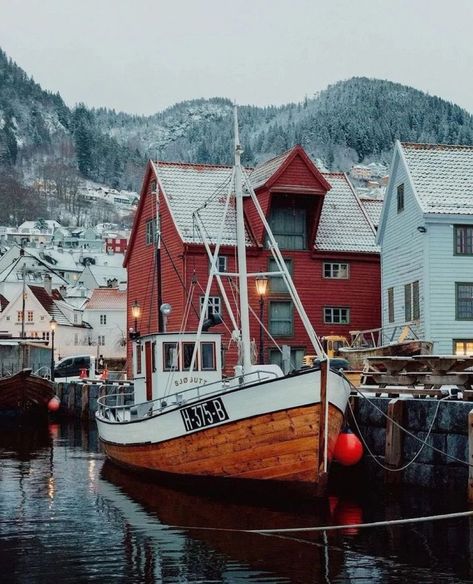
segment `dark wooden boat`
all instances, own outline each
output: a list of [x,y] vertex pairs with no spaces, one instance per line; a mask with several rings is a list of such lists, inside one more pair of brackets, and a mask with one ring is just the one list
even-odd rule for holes
[[12,375],[0,378],[0,414],[21,415],[38,415],[47,413],[50,400],[55,397],[54,386],[50,380],[33,374],[31,369],[25,369]]

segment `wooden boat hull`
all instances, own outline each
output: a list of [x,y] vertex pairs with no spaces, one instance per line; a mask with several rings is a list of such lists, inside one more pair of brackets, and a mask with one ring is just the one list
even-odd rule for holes
[[31,370],[27,369],[11,376],[0,378],[0,413],[23,414],[42,412],[47,413],[47,406],[52,397],[55,395],[53,383],[50,380],[42,378],[31,373]]
[[[99,434],[106,455],[113,461],[123,466],[143,471],[155,471],[179,475],[293,482],[316,486],[320,481],[319,438],[320,402],[316,380],[320,380],[320,372],[314,371],[306,375],[294,376],[296,393],[291,395],[286,378],[219,395],[229,418],[220,424],[188,433],[182,432],[180,408],[139,422],[111,423],[97,417]],[[344,379],[330,370],[328,380],[336,384],[335,395],[329,398],[328,419],[328,456],[329,462],[340,431],[350,388]],[[160,435],[168,438],[159,440]]]
[[348,360],[352,369],[359,370],[363,369],[367,357],[390,356],[410,356],[428,354],[432,354],[433,343],[425,340],[410,340],[377,347],[356,348],[344,347],[339,349],[340,356]]

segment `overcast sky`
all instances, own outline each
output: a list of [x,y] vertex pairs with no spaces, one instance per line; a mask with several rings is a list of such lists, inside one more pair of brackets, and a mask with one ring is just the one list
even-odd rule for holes
[[150,114],[182,100],[201,97],[224,96],[243,104],[267,105],[298,101],[339,80],[357,76],[382,78],[404,83],[455,102],[473,112],[473,43],[470,36],[473,19],[473,0],[256,0],[23,0],[0,0],[0,47],[47,90],[59,91],[69,105],[84,101],[88,106],[105,106],[132,113]]

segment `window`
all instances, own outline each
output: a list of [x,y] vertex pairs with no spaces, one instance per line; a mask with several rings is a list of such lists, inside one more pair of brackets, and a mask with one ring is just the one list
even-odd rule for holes
[[455,225],[454,228],[454,255],[473,255],[473,226]]
[[415,281],[412,285],[412,293],[413,315],[413,319],[417,321],[420,317],[420,304],[419,285],[419,281]]
[[155,193],[156,192],[157,182],[156,180],[152,180],[150,183],[150,189],[151,193]]
[[77,346],[79,345],[79,335],[78,333],[74,333],[74,345]]
[[412,285],[409,283],[404,286],[404,291],[405,317],[405,321],[411,321],[412,319]]
[[146,222],[146,245],[151,245],[152,243],[153,245],[156,240],[156,219],[152,219]]
[[473,356],[473,339],[464,339],[460,340],[454,339],[453,342],[453,355],[466,355]]
[[390,323],[394,322],[395,318],[394,313],[394,288],[390,288],[387,290],[388,300],[388,322]]
[[142,349],[142,345],[137,343],[135,346],[136,354],[136,372],[137,374],[141,374],[142,370],[142,353],[141,355]]
[[202,342],[200,346],[201,350],[201,369],[204,371],[212,371],[216,369],[215,356],[215,342]]
[[42,339],[48,341],[49,341],[49,337],[50,335],[49,331],[42,331]]
[[29,310],[28,312],[27,310],[27,322],[31,323],[34,322],[34,312]]
[[105,344],[105,336],[103,335],[98,335],[98,345],[100,346],[104,346]]
[[343,307],[324,307],[324,322],[328,324],[349,324],[350,320],[350,309]]
[[301,250],[306,249],[307,245],[306,236],[307,226],[306,209],[299,207],[283,207],[275,206],[271,210],[269,221],[272,232],[278,244],[281,249],[290,249]]
[[403,183],[397,186],[397,213],[403,212],[404,208],[404,183]]
[[22,322],[23,318],[23,312],[21,311],[17,311],[17,322]]
[[293,306],[291,301],[269,301],[269,332],[276,337],[289,337],[293,335]]
[[456,283],[456,320],[473,320],[473,283]]
[[[282,276],[276,275],[274,276],[270,276],[269,283],[269,292],[272,294],[288,294],[289,292]],[[285,264],[291,277],[293,272],[293,264],[292,259],[284,259]],[[269,271],[279,271],[275,260],[270,258],[269,263]]]
[[[221,315],[221,298],[218,296],[210,296],[208,301],[208,305],[207,318],[210,318],[212,314],[217,314]],[[205,296],[200,296],[200,309],[202,312]]]
[[107,322],[107,315],[103,314],[101,314],[100,317],[100,323],[101,325],[105,325]]
[[[187,342],[182,343],[183,359],[183,370],[189,370],[191,365],[192,359],[195,343]],[[194,371],[198,366],[198,354],[196,360],[194,364]]]
[[[303,360],[305,353],[305,348],[291,347],[290,350],[290,359],[289,370],[299,369],[303,364]],[[284,369],[283,356],[281,351],[277,349],[270,349],[269,356],[269,360],[271,364],[275,364]]]
[[164,358],[163,367],[164,371],[178,370],[179,368],[178,358],[177,343],[173,342],[174,343],[164,343],[163,346]]
[[324,262],[324,278],[337,279],[349,279],[349,263],[342,263]]

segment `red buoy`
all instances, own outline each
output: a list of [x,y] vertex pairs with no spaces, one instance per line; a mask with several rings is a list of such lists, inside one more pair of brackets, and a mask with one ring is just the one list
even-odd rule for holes
[[56,396],[54,396],[54,397],[50,399],[47,406],[49,411],[51,412],[55,412],[59,410],[60,406],[60,399]]
[[363,455],[363,446],[360,440],[350,429],[346,429],[339,434],[333,454],[334,460],[344,466],[351,466],[357,464],[361,459]]

